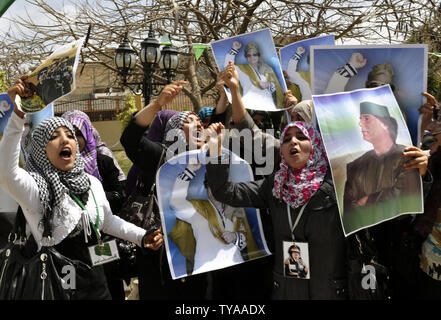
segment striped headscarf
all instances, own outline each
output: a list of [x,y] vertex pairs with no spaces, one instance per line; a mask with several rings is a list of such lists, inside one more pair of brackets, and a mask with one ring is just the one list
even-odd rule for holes
[[[84,170],[84,162],[81,156],[79,156],[78,143],[75,136],[75,131],[70,123],[66,120],[60,117],[52,117],[43,121],[32,131],[30,141],[28,146],[29,156],[25,168],[35,180],[39,189],[39,195],[42,208],[44,214],[58,208],[60,213],[66,217],[69,213],[62,210],[61,205],[63,198],[70,193],[78,195],[84,194],[89,190],[90,184],[90,180]],[[58,128],[63,126],[69,129],[72,133],[77,143],[77,154],[73,168],[68,171],[62,171],[55,168],[48,159],[46,153],[46,147],[50,139],[53,132]]]
[[85,165],[84,170],[88,173],[96,177],[102,182],[102,178],[99,173],[97,162],[97,154],[96,141],[94,135],[94,128],[87,115],[82,112],[78,110],[72,110],[74,111],[64,113],[62,117],[71,123],[75,127],[80,130],[85,141],[85,147],[81,154],[83,158]]
[[309,200],[321,186],[327,171],[328,161],[326,153],[319,133],[308,123],[296,121],[298,122],[292,122],[285,127],[280,140],[281,146],[288,130],[293,127],[299,128],[311,143],[312,146],[309,158],[305,166],[299,169],[290,168],[283,157],[282,151],[280,152],[282,160],[280,164],[280,169],[275,173],[274,184],[272,192],[274,197],[285,202],[292,208],[296,208],[308,202]]
[[[188,144],[183,130],[184,124],[188,116],[192,114],[197,116],[196,112],[190,111],[183,111],[171,117],[167,123],[164,133],[164,137],[162,143],[166,147],[167,151],[167,159],[173,157],[176,151],[181,152],[185,152],[188,148]],[[170,146],[175,145],[177,149],[171,150]]]
[[198,115],[202,122],[206,117],[212,116],[215,109],[215,107],[209,106],[201,109],[198,113]]

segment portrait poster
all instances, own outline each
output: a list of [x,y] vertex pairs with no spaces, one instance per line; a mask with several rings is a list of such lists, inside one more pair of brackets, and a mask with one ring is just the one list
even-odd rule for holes
[[284,47],[280,48],[279,52],[282,69],[285,77],[287,87],[299,101],[312,99],[312,95],[310,71],[310,46],[326,45],[329,46],[335,44],[334,35],[327,35],[319,37],[307,39],[292,43]]
[[[254,32],[240,35],[210,43],[219,71],[223,70],[227,66],[229,61],[234,62],[239,75],[240,88],[242,98],[245,108],[266,111],[278,111],[284,109],[283,101],[284,97],[284,93],[287,89],[278,57],[269,28]],[[231,95],[229,89],[225,88],[228,98],[231,104]]]
[[405,146],[411,146],[412,142],[406,124],[394,95],[389,85],[379,87],[326,95],[313,95],[313,101],[320,130],[329,161],[337,197],[338,206],[344,232],[346,236],[359,230],[394,218],[403,214],[423,213],[423,202],[421,178],[417,169],[405,170],[403,166],[404,162],[411,160],[402,155]]
[[[167,161],[158,171],[156,179],[157,192],[162,221],[162,228],[165,240],[165,245],[172,278],[176,279],[228,267],[266,256],[271,254],[267,246],[263,231],[259,210],[254,208],[234,208],[216,201],[204,184],[206,170],[205,163],[205,154],[198,150],[193,150],[179,155]],[[250,165],[229,151],[223,150],[230,154],[230,180],[234,182],[242,182],[251,181],[253,177]],[[198,160],[199,170],[191,170],[195,174],[188,173],[189,159]]]
[[59,99],[64,97],[74,90],[76,86],[75,81],[76,70],[78,66],[79,56],[85,37],[60,47],[53,52],[46,60],[31,73],[28,81],[33,89],[36,93],[31,98],[21,99],[20,107],[24,113],[31,113],[39,111],[43,109],[49,104]]
[[12,101],[7,93],[1,93],[0,96],[0,135],[2,135],[5,128],[7,124],[8,120],[12,113],[14,108],[13,102]]
[[309,258],[309,252],[308,243],[302,242],[297,242],[283,241],[283,263],[284,277],[287,278],[306,279],[310,279],[311,275],[310,265]]
[[[7,93],[1,93],[0,96],[0,141],[1,141],[4,130],[11,115],[14,109],[12,101]],[[0,213],[4,213],[8,212],[9,213],[16,212],[18,205],[16,201],[11,197],[0,187]]]
[[421,139],[419,125],[419,114],[418,109],[424,104],[422,93],[427,90],[427,56],[428,46],[424,44],[409,44],[407,45],[333,46],[328,47],[322,46],[311,46],[311,75],[313,94],[329,94],[333,93],[373,87],[384,84],[390,84],[396,99],[405,118],[411,135],[413,144],[417,146]]
[[26,114],[25,128],[22,135],[21,144],[21,149],[20,158],[22,163],[26,163],[28,157],[28,153],[26,150],[26,144],[29,139],[29,133],[41,122],[46,119],[54,116],[54,107],[52,102],[45,108],[39,111],[34,113]]

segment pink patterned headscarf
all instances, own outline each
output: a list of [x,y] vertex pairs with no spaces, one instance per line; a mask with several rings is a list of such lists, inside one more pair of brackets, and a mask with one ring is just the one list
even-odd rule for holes
[[296,208],[308,202],[309,200],[321,186],[327,171],[328,161],[324,147],[319,133],[308,123],[298,121],[289,123],[284,129],[280,141],[282,145],[286,133],[290,128],[295,127],[299,128],[311,143],[312,146],[309,158],[305,166],[299,169],[290,168],[284,158],[281,151],[282,160],[280,164],[280,168],[275,174],[274,184],[272,192],[274,197],[287,203],[292,208]]

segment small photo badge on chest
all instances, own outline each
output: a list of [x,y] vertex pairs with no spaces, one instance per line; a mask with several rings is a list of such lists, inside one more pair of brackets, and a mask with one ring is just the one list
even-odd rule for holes
[[95,245],[88,248],[91,259],[92,265],[95,266],[104,264],[113,261],[120,259],[115,239],[110,241],[106,242],[101,245]]
[[304,242],[299,242],[283,241],[283,247],[284,257],[283,259],[284,263],[283,268],[285,277],[289,278],[310,279],[309,253],[308,247],[308,243]]

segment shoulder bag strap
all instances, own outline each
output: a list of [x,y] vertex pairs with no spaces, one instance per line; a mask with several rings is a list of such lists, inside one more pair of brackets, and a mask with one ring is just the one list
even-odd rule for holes
[[[165,148],[163,148],[160,159],[158,163],[157,167],[155,171],[155,177],[156,175],[156,174],[163,163],[165,152]],[[156,179],[153,180],[152,186],[150,190],[149,195],[152,194],[155,188],[156,184]]]
[[[136,189],[138,190],[142,190],[144,186],[142,180],[142,170],[141,172],[137,179],[136,184]],[[163,148],[155,173],[156,174],[160,167],[163,163],[165,152],[165,148]],[[152,184],[152,186],[149,193],[147,194],[151,194],[152,193],[155,186],[155,179]]]
[[[9,236],[8,239],[14,241],[21,238],[26,238],[26,220],[23,213],[21,206],[19,205],[16,213],[15,220],[13,227]],[[15,239],[11,239],[11,236],[14,236]]]

